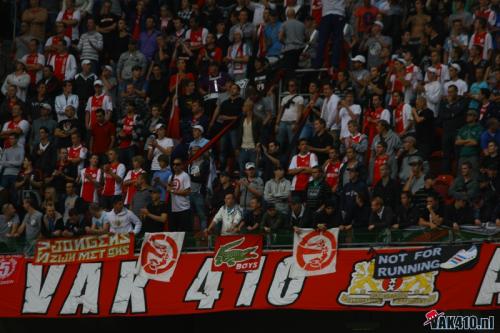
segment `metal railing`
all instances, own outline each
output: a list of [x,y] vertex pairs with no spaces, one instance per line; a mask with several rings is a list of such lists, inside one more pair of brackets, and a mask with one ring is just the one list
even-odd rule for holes
[[[361,230],[357,229],[339,232],[338,243],[338,248],[377,247],[423,246],[450,244],[478,243],[487,242],[500,242],[500,229],[483,228],[455,230],[447,228],[439,228],[432,230],[420,227],[414,227],[401,230],[384,229],[376,231]],[[211,235],[207,238],[200,233],[196,234],[189,233],[184,237],[183,252],[189,252],[210,251],[214,250],[216,236]],[[288,230],[279,230],[271,233],[264,233],[264,249],[272,250],[275,249],[292,249],[294,235],[292,231]],[[0,254],[23,254],[26,248],[26,242],[22,239],[0,239]],[[142,238],[137,237],[135,243],[135,252],[139,253],[142,243]]]

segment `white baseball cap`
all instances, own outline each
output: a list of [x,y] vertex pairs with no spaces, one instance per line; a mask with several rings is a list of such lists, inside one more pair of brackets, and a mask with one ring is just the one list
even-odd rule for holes
[[382,22],[377,20],[377,21],[374,22],[374,25],[377,25],[380,26],[383,30],[384,26]]
[[355,57],[351,59],[351,61],[356,62],[356,61],[359,62],[364,63],[362,64],[366,63],[366,60],[364,56],[362,55],[359,55],[355,56]]
[[95,80],[93,84],[94,86],[98,85],[103,86],[103,82],[100,80]]
[[429,67],[427,70],[428,72],[436,74],[438,73],[437,69],[433,67]]
[[251,162],[247,162],[245,165],[245,169],[247,170],[251,169],[255,169],[255,163]]
[[83,60],[81,63],[81,65],[84,65],[91,64],[91,61],[89,60]]
[[461,66],[459,64],[455,63],[452,63],[450,67],[456,69],[459,73],[461,70]]
[[202,125],[196,125],[192,126],[193,129],[197,129],[201,131],[203,134],[204,130],[204,129]]
[[155,128],[154,126],[155,131],[161,128],[165,128],[165,124],[161,123],[157,124],[156,124]]

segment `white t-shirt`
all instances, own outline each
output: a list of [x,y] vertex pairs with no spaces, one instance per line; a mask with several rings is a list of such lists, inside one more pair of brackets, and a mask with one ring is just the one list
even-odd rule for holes
[[[340,121],[341,130],[340,134],[340,138],[346,138],[350,136],[350,133],[348,129],[348,122],[352,119],[348,111],[344,106],[340,111],[339,115]],[[360,115],[362,110],[361,109],[360,105],[354,104],[350,106],[350,108],[351,112],[358,116]]]
[[468,90],[468,86],[466,82],[465,81],[461,79],[457,79],[456,81],[448,81],[444,84],[443,93],[444,96],[447,96],[448,92],[448,88],[452,85],[455,85],[457,88],[458,94],[459,96],[463,96]]
[[[179,212],[191,209],[190,208],[190,200],[189,196],[184,196],[178,195],[171,193],[172,207],[172,212]],[[189,175],[184,171],[178,175],[174,175],[172,182],[174,186],[175,191],[184,190],[191,188],[191,183]]]
[[321,118],[325,120],[327,128],[328,129],[336,130],[338,127],[335,121],[337,114],[337,106],[340,100],[340,99],[337,95],[333,94],[328,98],[327,96],[323,101],[323,104],[321,110]]
[[282,99],[281,104],[281,106],[285,106],[291,98],[294,101],[290,103],[288,108],[284,108],[283,111],[282,118],[281,116],[281,121],[292,122],[298,121],[300,117],[299,111],[298,108],[299,105],[304,105],[304,101],[303,97],[299,95],[292,94],[287,96],[286,96]]
[[[158,157],[163,154],[160,149],[156,147],[152,148],[151,147],[148,149],[154,149],[153,152],[153,156],[151,164],[151,170],[156,171],[160,170],[161,169],[158,161]],[[165,149],[170,147],[174,147],[174,144],[171,138],[165,137],[157,141],[158,145]]]

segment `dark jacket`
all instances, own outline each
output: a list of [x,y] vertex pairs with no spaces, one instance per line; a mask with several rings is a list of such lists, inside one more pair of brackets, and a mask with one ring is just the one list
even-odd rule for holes
[[467,109],[467,102],[464,98],[459,98],[456,102],[452,103],[448,103],[448,101],[442,102],[439,113],[439,122],[442,126],[446,134],[453,135],[460,128],[465,124],[465,116]]
[[384,205],[391,207],[393,211],[397,207],[399,200],[401,187],[399,183],[394,179],[390,179],[387,184],[384,185],[382,179],[377,182],[374,188],[373,197],[381,197],[384,201]]
[[344,222],[340,209],[338,209],[338,208],[334,210],[333,214],[327,214],[324,209],[320,211],[315,213],[313,217],[313,224],[315,228],[318,224],[326,224],[327,228],[337,227],[344,224]]
[[394,222],[394,214],[392,210],[389,206],[384,206],[383,209],[381,218],[377,213],[376,213],[372,211],[369,221],[369,225],[375,225],[376,229],[386,228],[391,226]]
[[416,226],[418,223],[418,221],[420,213],[419,209],[413,205],[409,208],[406,208],[400,205],[396,208],[395,213],[396,217],[395,222],[395,223],[399,224],[399,228],[402,229],[412,226]]
[[293,227],[306,228],[311,228],[313,227],[313,223],[312,214],[310,210],[304,206],[301,207],[303,207],[303,211],[297,216],[295,216],[292,211],[289,218],[290,224]]
[[[263,127],[262,122],[259,118],[254,115],[252,115],[252,131],[253,137],[255,144],[260,143],[261,136]],[[238,133],[238,147],[241,147],[243,135],[243,126],[245,119],[245,117],[243,117],[239,120],[239,124],[237,129]]]

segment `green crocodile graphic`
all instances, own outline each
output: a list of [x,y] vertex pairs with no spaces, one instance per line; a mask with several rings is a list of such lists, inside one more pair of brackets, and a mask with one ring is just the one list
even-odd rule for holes
[[215,266],[220,266],[225,263],[227,266],[232,267],[237,263],[246,261],[250,259],[255,259],[259,257],[255,251],[257,250],[258,246],[255,246],[243,249],[234,249],[243,243],[245,239],[241,238],[234,241],[226,244],[220,247],[215,256]]

